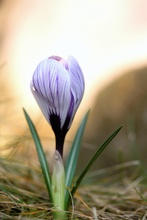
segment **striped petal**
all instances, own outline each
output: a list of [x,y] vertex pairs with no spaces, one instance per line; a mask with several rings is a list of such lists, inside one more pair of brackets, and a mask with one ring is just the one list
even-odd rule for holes
[[70,56],[68,59],[68,63],[70,79],[71,86],[70,90],[71,88],[71,93],[73,97],[74,107],[73,112],[71,117],[73,121],[73,118],[82,99],[85,87],[84,79],[82,71],[78,63],[74,57]]
[[56,140],[56,148],[62,156],[64,140],[66,134],[70,127],[78,107],[82,99],[84,91],[84,79],[82,71],[78,63],[75,58],[70,56],[67,61],[57,56],[53,56],[48,59],[42,61],[37,67],[33,75],[32,80],[30,85],[32,92],[46,119],[50,123],[55,134]]
[[50,115],[54,114],[59,116],[60,117],[61,127],[61,129],[63,125],[66,119],[66,118],[70,103],[70,78],[68,73],[61,63],[55,60],[51,59],[46,59],[40,63],[34,73],[33,78],[31,84],[31,89],[34,96],[44,115],[48,122],[50,123]]

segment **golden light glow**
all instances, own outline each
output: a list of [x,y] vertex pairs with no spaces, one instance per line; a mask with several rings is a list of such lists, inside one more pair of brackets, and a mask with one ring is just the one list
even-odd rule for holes
[[147,14],[145,8],[147,9],[147,0],[90,0],[79,1],[59,0],[30,0],[15,0],[9,7],[9,1],[4,1],[2,9],[4,11],[3,16],[3,28],[0,29],[4,36],[1,51],[1,63],[6,60],[7,70],[2,71],[3,76],[11,89],[11,95],[19,98],[19,107],[23,106],[36,112],[37,106],[31,93],[29,86],[32,75],[38,63],[43,59],[52,55],[58,55],[65,58],[69,55],[73,55],[79,62],[84,72],[86,88],[84,99],[82,103],[81,110],[85,110],[91,106],[98,91],[111,80],[121,74],[127,69],[140,65],[147,64]]

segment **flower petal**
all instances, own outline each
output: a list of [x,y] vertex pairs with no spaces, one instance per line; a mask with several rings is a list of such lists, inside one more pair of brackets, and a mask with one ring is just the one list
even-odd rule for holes
[[82,71],[78,63],[74,57],[70,56],[68,59],[68,64],[70,77],[71,87],[71,92],[73,96],[74,102],[74,106],[72,118],[71,120],[73,120],[73,118],[78,107],[82,99],[85,87],[84,79]]
[[42,112],[44,115],[47,121],[49,122],[48,109],[48,103],[45,98],[41,95],[40,94],[35,88],[33,83],[31,80],[30,86],[32,93],[34,96],[39,106],[42,111]]
[[53,59],[46,59],[40,63],[34,73],[31,85],[32,88],[34,88],[34,91],[32,91],[44,115],[50,124],[50,116],[52,113],[57,115],[60,117],[61,123],[61,128],[66,120],[66,116],[70,105],[70,79],[68,71],[67,71],[61,63]]

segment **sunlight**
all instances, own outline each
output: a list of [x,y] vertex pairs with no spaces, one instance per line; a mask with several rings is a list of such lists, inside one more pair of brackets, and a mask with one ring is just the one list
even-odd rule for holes
[[[30,91],[30,83],[33,72],[40,61],[52,55],[58,55],[65,58],[72,54],[78,61],[84,73],[86,88],[84,98],[78,114],[81,114],[83,110],[87,109],[92,106],[95,97],[101,89],[116,77],[120,76],[125,70],[147,64],[147,29],[145,28],[147,24],[147,17],[145,13],[146,1],[140,1],[136,0],[132,1],[103,0],[81,1],[71,1],[63,0],[62,2],[57,0],[53,2],[46,0],[45,1],[25,0],[20,1],[16,0],[14,5],[8,8],[5,13],[5,21],[3,25],[3,45],[1,49],[1,63],[6,60],[7,64],[7,70],[3,77],[7,82],[11,91],[11,95],[19,99],[18,105],[33,109],[37,106]],[[9,76],[9,82],[6,80]]]

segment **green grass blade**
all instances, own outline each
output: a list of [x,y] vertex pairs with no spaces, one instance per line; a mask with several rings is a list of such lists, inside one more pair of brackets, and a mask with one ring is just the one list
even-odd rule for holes
[[[92,158],[83,171],[75,183],[71,191],[71,192],[72,197],[80,184],[85,175],[95,161],[102,152],[112,140],[118,133],[121,129],[124,126],[122,126],[116,130],[103,144],[97,151]],[[68,201],[68,205],[69,203],[71,201]]]
[[[81,142],[87,120],[88,119],[89,111],[85,114],[85,115],[79,127],[74,140],[66,163],[66,167],[65,171],[66,175],[66,186],[68,189],[71,188],[72,183],[76,168],[79,154]],[[66,190],[65,199],[65,206],[67,203],[69,198],[69,194],[68,190]]]
[[41,142],[35,127],[29,116],[25,110],[26,109],[23,109],[25,116],[26,119],[28,124],[34,141],[36,148],[37,152],[41,167],[44,178],[48,192],[50,200],[51,200],[51,203],[53,203],[52,190],[51,184],[51,180],[49,171],[47,162],[42,146]]

